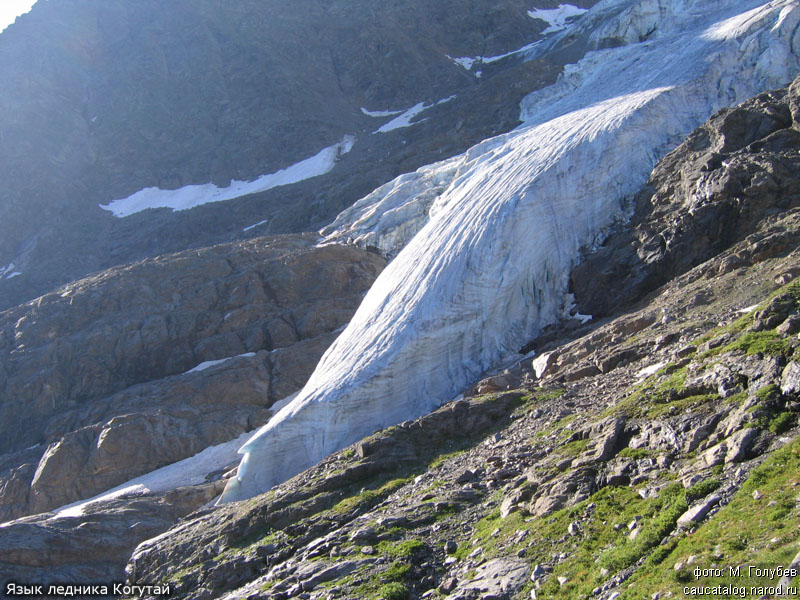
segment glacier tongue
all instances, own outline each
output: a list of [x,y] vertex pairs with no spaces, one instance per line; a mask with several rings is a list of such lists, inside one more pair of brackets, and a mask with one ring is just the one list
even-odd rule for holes
[[[481,144],[464,155],[408,175],[382,188],[335,224],[350,237],[379,240],[384,247],[398,246],[418,230],[374,284],[349,325],[325,354],[304,389],[241,448],[244,458],[221,500],[239,500],[266,490],[334,451],[378,429],[428,412],[447,400],[562,315],[569,273],[584,246],[591,245],[602,231],[624,215],[626,200],[645,182],[657,159],[717,109],[768,88],[785,85],[798,70],[800,4],[795,0],[766,2],[665,0],[609,1],[598,3],[598,12],[621,6],[630,18],[650,17],[654,5],[670,24],[646,41],[589,53],[554,85],[529,96],[523,104],[524,126]],[[426,178],[440,187],[434,195],[425,190]],[[385,216],[387,208],[403,208],[393,216]],[[411,215],[411,231],[402,215]]]

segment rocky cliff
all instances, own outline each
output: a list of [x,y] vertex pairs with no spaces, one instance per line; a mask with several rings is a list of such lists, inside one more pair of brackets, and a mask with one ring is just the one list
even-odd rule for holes
[[152,259],[81,280],[30,303],[2,313],[2,402],[0,406],[5,433],[0,448],[2,493],[0,516],[3,520],[52,509],[91,496],[253,429],[270,416],[269,406],[296,391],[306,380],[309,370],[344,325],[383,265],[382,258],[356,249],[333,246],[317,249],[308,237],[292,236],[219,246]]

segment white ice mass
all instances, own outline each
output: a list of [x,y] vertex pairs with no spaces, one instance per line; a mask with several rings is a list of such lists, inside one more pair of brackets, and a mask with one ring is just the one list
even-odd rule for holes
[[531,18],[543,20],[548,23],[548,27],[541,33],[548,34],[563,30],[567,27],[570,21],[587,12],[587,10],[568,4],[564,4],[552,9],[537,9],[531,10],[527,13]]
[[159,188],[145,188],[125,198],[113,200],[108,205],[98,205],[103,209],[112,212],[115,217],[122,218],[150,208],[170,208],[174,211],[185,210],[208,203],[225,201],[247,195],[266,191],[273,188],[295,183],[330,172],[341,155],[350,151],[355,141],[354,136],[347,135],[338,143],[325,148],[315,155],[276,172],[262,176],[252,181],[232,181],[228,187],[220,188],[213,184],[189,185],[173,190],[163,190]]
[[347,237],[385,239],[385,247],[407,243],[375,282],[349,325],[328,350],[303,390],[240,449],[244,456],[236,476],[229,484],[222,501],[246,498],[266,490],[336,450],[380,428],[427,413],[456,394],[560,317],[566,298],[568,275],[584,246],[591,246],[608,226],[625,215],[627,201],[646,180],[656,161],[717,109],[745,99],[765,89],[786,85],[798,71],[800,4],[797,0],[603,0],[580,20],[603,32],[649,31],[643,42],[639,36],[624,46],[587,53],[581,61],[569,67],[556,84],[528,96],[523,103],[524,126],[478,145],[464,155],[402,177],[381,189],[335,225]]

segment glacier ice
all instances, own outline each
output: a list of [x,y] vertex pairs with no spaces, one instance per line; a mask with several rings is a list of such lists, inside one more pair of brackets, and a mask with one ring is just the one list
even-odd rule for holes
[[[522,107],[524,126],[485,142],[459,157],[403,177],[384,187],[335,226],[355,239],[362,234],[403,247],[375,283],[346,329],[326,353],[305,387],[239,450],[244,456],[235,478],[230,481],[221,501],[240,500],[266,490],[336,450],[380,428],[426,413],[449,399],[560,316],[566,296],[568,275],[583,247],[592,245],[599,233],[625,214],[626,201],[646,180],[655,162],[716,110],[767,89],[787,84],[798,70],[800,4],[795,0],[756,1],[726,0],[604,0],[580,19],[605,33],[637,31],[656,18],[657,31],[619,47],[591,52],[567,70],[556,84],[527,96]],[[402,215],[386,216],[398,207],[415,223],[409,230]],[[436,192],[428,192],[426,180],[436,181],[437,169],[441,175]]]
[[537,9],[529,10],[527,14],[532,18],[542,20],[548,23],[548,27],[541,33],[545,34],[552,33],[565,29],[568,25],[570,20],[588,11],[573,5],[566,4],[560,5],[558,7],[550,9]]

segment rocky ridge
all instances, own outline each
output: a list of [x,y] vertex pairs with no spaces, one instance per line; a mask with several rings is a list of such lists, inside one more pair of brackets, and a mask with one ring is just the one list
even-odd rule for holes
[[296,391],[305,382],[312,367],[347,321],[383,265],[381,257],[357,249],[332,246],[316,249],[310,236],[287,236],[239,243],[161,257],[107,272],[65,287],[34,302],[0,313],[3,363],[0,379],[3,399],[0,410],[7,429],[0,448],[0,521],[42,512],[92,496],[138,476],[254,429],[269,418],[271,405]]
[[[691,583],[776,587],[781,582],[758,576],[733,580],[693,575],[694,568],[795,565],[800,561],[797,544],[800,454],[797,419],[800,403],[797,360],[800,296],[795,278],[800,272],[800,212],[780,189],[762,187],[755,207],[738,221],[746,235],[657,289],[621,314],[587,323],[575,320],[533,342],[537,358],[481,381],[464,398],[429,415],[373,435],[257,498],[200,512],[177,528],[139,546],[126,569],[131,582],[169,581],[179,598],[447,598],[676,597]],[[705,131],[739,118],[759,122],[760,113],[796,105],[797,86],[772,94],[711,119]],[[715,163],[715,179],[725,181],[780,133],[767,128],[738,150],[740,160]],[[700,129],[669,158],[683,173],[699,172],[704,153],[692,151]],[[766,172],[783,172],[799,148],[791,132],[779,135],[793,144],[769,156]],[[737,188],[717,186],[704,198],[725,215]],[[665,228],[680,215],[680,203],[674,202],[651,222]],[[677,264],[692,262],[692,245],[678,245],[671,257]],[[649,184],[655,190],[668,176],[661,162]]]

